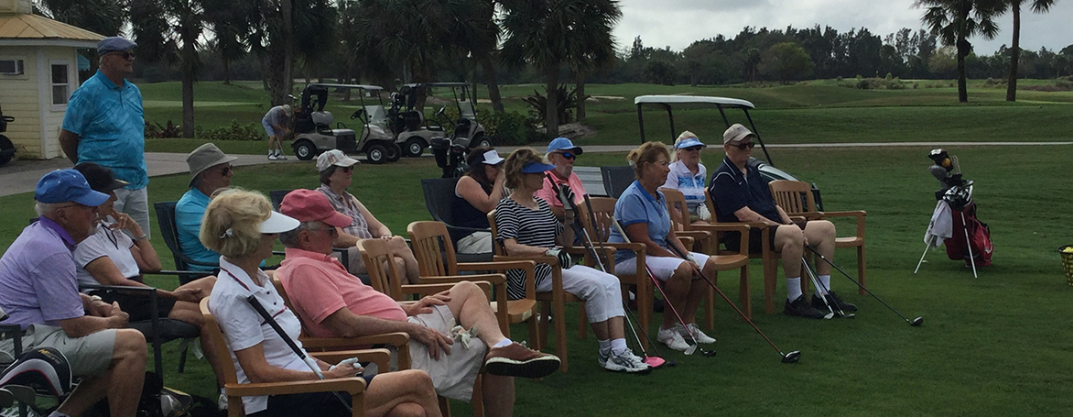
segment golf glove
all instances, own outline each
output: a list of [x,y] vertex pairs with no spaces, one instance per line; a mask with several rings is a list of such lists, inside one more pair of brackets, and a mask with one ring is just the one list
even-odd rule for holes
[[358,369],[360,375],[361,368],[362,368],[360,364],[357,364],[359,358],[355,357],[350,357],[352,358],[345,359],[337,364],[338,365],[333,365],[329,367],[329,372],[339,366],[346,364],[354,365],[354,367]]
[[569,186],[565,185],[560,186],[560,191],[558,197],[563,206],[565,211],[572,211],[575,206],[576,196]]
[[693,255],[692,253],[687,253],[686,257],[688,261],[689,261],[698,266],[698,267],[702,266],[700,264]]
[[706,205],[707,204],[703,204],[698,207],[697,212],[699,219],[703,221],[711,221],[711,214]]
[[554,248],[546,250],[545,254],[556,258],[558,262],[562,269],[568,269],[573,266],[573,261],[568,253],[558,248]]

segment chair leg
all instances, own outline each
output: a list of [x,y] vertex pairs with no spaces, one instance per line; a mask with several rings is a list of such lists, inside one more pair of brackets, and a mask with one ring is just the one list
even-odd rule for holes
[[532,311],[531,316],[527,322],[530,342],[532,343],[532,348],[538,351],[542,350],[543,346],[540,337],[540,331],[538,327],[539,311],[534,305],[534,311]]
[[774,299],[776,288],[776,282],[777,272],[773,260],[769,257],[764,257],[763,262],[764,281],[765,289],[765,296],[766,310],[767,314],[772,314],[775,312]]
[[[714,313],[716,305],[716,296],[714,288],[709,286],[708,289],[705,302],[705,325],[707,330],[714,330]],[[712,283],[718,285],[718,270],[712,275]]]
[[483,393],[482,389],[483,383],[483,374],[479,373],[474,383],[472,396],[471,399],[471,403],[474,417],[484,417],[485,413],[483,401]]
[[564,373],[568,372],[566,337],[565,308],[565,302],[563,294],[556,294],[553,298],[555,321],[554,325],[556,336],[556,355],[560,358],[561,362],[560,372]]
[[866,286],[866,274],[865,251],[865,247],[863,243],[862,245],[858,247],[858,278],[862,288],[859,288],[859,295],[865,295],[864,289]]
[[[635,294],[636,298],[637,314],[638,321],[637,325],[641,328],[643,335],[651,334],[649,325],[653,312],[653,296],[647,285],[640,284],[636,286]],[[650,347],[648,337],[641,337],[641,343],[646,352]]]
[[539,330],[538,334],[540,346],[547,346],[548,323],[551,315],[551,303],[547,301],[541,302],[539,313],[539,321],[538,326]]
[[739,297],[739,307],[745,314],[748,319],[752,320],[752,309],[750,296],[749,277],[749,269],[748,262],[740,268]]
[[438,396],[438,402],[441,413],[441,415],[446,417],[451,415],[450,412],[450,405],[448,399],[442,396]]
[[183,349],[180,354],[180,358],[178,366],[178,373],[184,373],[187,356],[189,349],[189,343],[186,343]]

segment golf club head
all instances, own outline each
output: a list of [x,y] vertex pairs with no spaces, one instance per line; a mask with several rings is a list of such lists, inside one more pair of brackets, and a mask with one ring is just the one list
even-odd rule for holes
[[913,327],[919,327],[923,324],[924,320],[923,317],[918,317],[914,319],[908,324]]
[[643,363],[647,364],[653,369],[658,369],[666,365],[671,366],[668,361],[664,360],[665,359],[659,357],[645,356]]
[[833,312],[829,312],[823,316],[824,321],[825,320],[829,320],[833,318],[834,317],[834,313]]
[[708,350],[700,349],[701,353],[703,357],[713,357],[718,353],[714,350]]
[[684,352],[685,355],[690,356],[694,354],[698,347],[696,344],[691,344]]
[[800,351],[792,351],[787,354],[783,355],[782,362],[783,363],[793,364],[798,362],[800,357]]
[[847,318],[852,319],[856,317],[855,313],[845,313],[844,311],[840,311],[839,314],[839,316],[843,318]]

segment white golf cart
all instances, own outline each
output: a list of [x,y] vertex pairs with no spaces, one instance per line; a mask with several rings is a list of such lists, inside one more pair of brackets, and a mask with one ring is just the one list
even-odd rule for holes
[[[767,161],[766,163],[754,157],[750,159],[749,164],[757,167],[762,177],[768,182],[779,179],[797,181],[801,181],[789,173],[775,167],[758,130],[748,110],[756,108],[751,102],[741,99],[707,96],[652,95],[635,96],[635,102],[641,139],[641,143],[645,143],[644,115],[643,108],[652,108],[665,110],[669,119],[670,137],[672,141],[676,139],[679,133],[675,128],[673,110],[704,109],[717,108],[723,123],[728,129],[731,123],[727,116],[726,110],[742,110],[749,124],[750,130],[754,133]],[[821,211],[823,207],[819,189],[813,184],[812,189],[817,206]]]

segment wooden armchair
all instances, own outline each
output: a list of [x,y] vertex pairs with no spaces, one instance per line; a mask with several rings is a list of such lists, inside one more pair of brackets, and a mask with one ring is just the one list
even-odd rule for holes
[[[505,274],[508,270],[521,269],[526,272],[527,282],[533,282],[535,278],[535,261],[459,262],[446,224],[438,221],[417,221],[409,224],[407,229],[418,264],[421,279],[441,277],[464,279],[478,279],[483,275],[459,275],[460,271],[480,272],[495,271]],[[505,336],[510,337],[510,324],[526,322],[529,328],[529,339],[535,349],[540,350],[541,346],[537,328],[537,321],[535,292],[527,292],[525,299],[509,300],[505,293],[505,285],[498,285],[504,289],[501,293],[497,287],[496,300],[491,300],[493,309],[500,318],[501,330]]]
[[[364,395],[366,384],[364,379],[355,377],[327,380],[238,384],[236,370],[227,345],[222,333],[208,307],[209,297],[201,300],[200,306],[211,341],[216,347],[218,359],[225,382],[224,388],[228,403],[228,417],[240,417],[244,415],[243,396],[279,395],[318,392],[345,392],[351,394],[351,404],[354,417],[365,416]],[[369,359],[381,369],[387,369],[390,353],[384,349],[374,349],[370,350],[334,352],[325,356],[315,355],[323,360],[333,363],[345,358],[358,356],[363,359]]]
[[[709,211],[712,215],[711,225],[707,226],[697,225],[689,225],[692,229],[712,231],[715,236],[716,253],[720,255],[746,254],[751,258],[758,258],[762,259],[764,281],[765,309],[767,314],[773,314],[775,310],[774,296],[775,296],[778,263],[780,259],[771,248],[772,243],[768,232],[766,224],[758,222],[732,222],[726,223],[718,222],[716,215],[716,205],[707,190],[705,190],[705,201]],[[737,252],[719,248],[719,242],[723,232],[734,231],[741,233],[741,246]],[[739,288],[740,308],[751,318],[751,302],[748,295],[749,288],[747,283],[742,283]],[[759,229],[761,233],[761,241],[762,251],[758,253],[749,253],[749,232],[753,229]],[[800,280],[804,282],[808,280]]]
[[[555,320],[556,348],[555,352],[561,361],[560,372],[568,373],[568,364],[566,342],[566,323],[565,302],[584,303],[584,300],[564,291],[562,281],[562,271],[558,261],[555,257],[545,255],[531,256],[508,256],[503,245],[497,243],[498,230],[495,219],[496,210],[492,210],[487,214],[492,234],[494,254],[493,261],[530,261],[547,264],[551,267],[552,291],[548,292],[535,292],[535,278],[526,281],[526,295],[535,294],[535,299],[541,303],[540,314],[538,325],[540,346],[544,346],[547,335],[547,324],[549,320],[549,310],[554,314]],[[583,338],[586,320],[582,319],[579,323],[579,338]],[[581,314],[585,313],[582,307]]]
[[[828,212],[818,211],[810,186],[806,183],[797,181],[777,180],[768,184],[777,205],[781,207],[791,216],[804,216],[807,220],[822,219],[828,219],[840,217],[851,217],[856,219],[856,233],[852,236],[836,237],[835,244],[836,248],[857,248],[858,278],[862,287],[866,285],[865,238],[865,223],[866,211],[850,211]],[[864,289],[859,289],[859,294],[864,295]],[[804,286],[806,280],[801,280]]]

